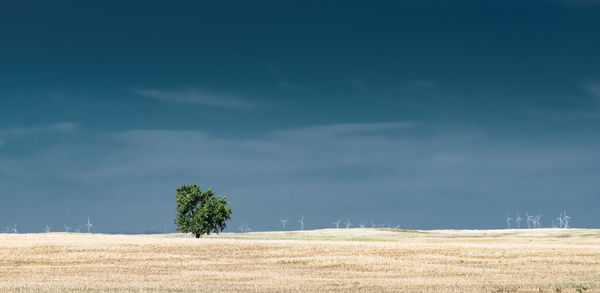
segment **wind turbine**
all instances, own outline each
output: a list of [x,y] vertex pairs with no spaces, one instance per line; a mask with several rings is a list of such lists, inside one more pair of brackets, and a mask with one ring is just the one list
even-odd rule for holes
[[87,233],[90,233],[90,228],[91,228],[95,227],[91,224],[90,219],[88,216],[87,223],[82,226],[85,228],[87,228]]
[[509,217],[509,215],[507,212],[506,225],[507,223],[507,228],[510,229],[510,226],[511,222],[513,219]]
[[303,230],[304,226],[304,220],[305,216],[303,213],[302,217],[297,221],[301,224],[300,225],[301,230]]
[[556,220],[559,224],[559,228],[563,228],[564,222],[563,216],[563,212],[562,210],[558,218],[556,218]]
[[336,225],[336,229],[339,229],[339,225],[341,221],[341,219],[336,220],[338,221],[333,222],[334,225]]
[[5,226],[4,233],[9,233],[10,231],[10,227],[9,226]]
[[64,226],[66,234],[67,233],[69,233],[69,230],[72,228],[70,227],[65,224]]
[[346,229],[349,229],[350,226],[352,226],[352,224],[349,220],[348,218],[345,223],[346,227]]
[[568,223],[571,218],[567,215],[566,211],[565,209],[563,218],[564,226],[562,226],[566,229],[570,228]]
[[540,221],[541,215],[536,215],[538,216],[535,216],[533,221],[534,225],[534,228],[541,228],[541,224]]
[[520,229],[520,223],[522,220],[517,212],[517,218],[516,216],[515,223],[517,224],[517,228]]
[[281,222],[283,226],[283,230],[285,230],[285,226],[288,220],[289,219],[280,219],[280,223]]
[[526,216],[526,220],[528,227],[528,229],[531,228],[531,224],[533,223],[535,228],[534,217],[529,215],[527,211],[525,212]]
[[45,230],[44,228],[45,233],[50,233],[51,232],[51,228],[53,228],[47,225],[45,225]]
[[73,230],[77,233],[81,233],[80,228],[81,230],[81,225],[77,228]]
[[17,227],[17,223],[15,222],[12,229],[11,228],[11,233],[18,233]]
[[359,225],[360,228],[365,228],[365,223],[362,219]]
[[246,232],[250,231],[250,229],[247,222],[243,224],[238,228],[241,232]]
[[243,224],[237,229],[241,231],[239,232],[246,232],[250,231],[250,227],[249,227],[247,222]]

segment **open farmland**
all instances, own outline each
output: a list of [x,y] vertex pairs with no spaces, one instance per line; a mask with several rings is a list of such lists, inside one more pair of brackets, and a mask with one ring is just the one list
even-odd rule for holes
[[179,234],[155,235],[118,235],[59,233],[33,234],[0,234],[0,292],[160,292],[171,291],[180,292],[199,291],[290,292],[318,291],[423,292],[600,292],[600,231],[581,229],[490,230],[478,231],[451,230],[437,231],[414,231],[375,229],[328,229],[324,230],[286,232],[226,233],[198,239]]

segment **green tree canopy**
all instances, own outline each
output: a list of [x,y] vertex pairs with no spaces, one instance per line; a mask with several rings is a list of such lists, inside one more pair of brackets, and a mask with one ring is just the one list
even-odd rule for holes
[[177,216],[174,222],[177,226],[177,230],[186,233],[192,233],[198,238],[204,234],[208,235],[212,232],[218,233],[226,228],[226,221],[231,219],[231,208],[228,207],[228,203],[225,196],[219,198],[214,194],[210,188],[203,193],[197,185],[183,185],[176,190],[176,202]]

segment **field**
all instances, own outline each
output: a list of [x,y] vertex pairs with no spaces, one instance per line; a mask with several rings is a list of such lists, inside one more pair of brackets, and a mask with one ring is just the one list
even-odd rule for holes
[[57,233],[35,234],[0,234],[0,292],[208,292],[212,291],[273,292],[295,292],[318,291],[341,292],[359,291],[370,292],[600,292],[600,230],[575,229],[563,230],[558,229],[461,231],[413,231],[382,229],[327,229],[323,230],[284,232],[229,233],[197,239],[182,234],[148,235],[120,235]]

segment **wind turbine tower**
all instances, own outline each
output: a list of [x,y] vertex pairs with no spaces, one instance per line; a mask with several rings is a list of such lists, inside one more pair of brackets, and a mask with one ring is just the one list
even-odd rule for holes
[[280,219],[281,224],[282,223],[283,229],[285,232],[285,226],[288,220],[289,219]]
[[566,229],[570,228],[569,227],[569,220],[571,219],[567,214],[565,209],[564,214],[564,215],[562,219],[563,219],[564,226],[562,226]]
[[87,228],[87,233],[90,233],[90,228],[91,228],[95,227],[91,224],[90,219],[88,216],[87,223],[82,227]]
[[332,223],[336,226],[336,229],[339,229],[339,225],[341,221],[341,219],[339,219],[336,221]]
[[304,226],[304,222],[305,214],[301,215],[303,216],[297,221],[301,224],[300,225],[301,230],[303,230]]
[[349,229],[350,226],[352,226],[352,224],[349,220],[348,218],[345,223],[346,227],[346,229]]
[[556,218],[556,220],[559,224],[558,228],[563,228],[564,224],[563,212],[562,210],[558,218]]
[[510,217],[507,212],[506,225],[507,223],[507,229],[510,229],[510,226],[513,219],[511,218]]
[[517,212],[517,216],[515,220],[515,224],[517,224],[517,229],[520,229],[520,223],[522,220]]
[[534,217],[529,215],[527,211],[525,212],[526,216],[526,220],[528,227],[528,229],[531,228],[531,224],[533,223],[535,228]]
[[534,228],[541,228],[541,224],[540,221],[541,215],[536,215],[538,216],[535,216],[533,220]]

